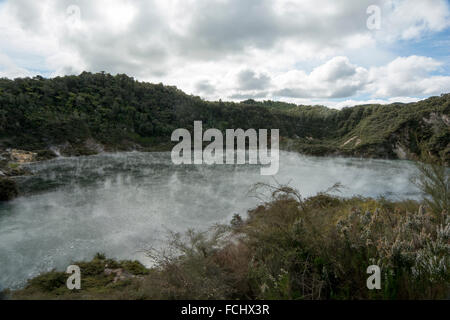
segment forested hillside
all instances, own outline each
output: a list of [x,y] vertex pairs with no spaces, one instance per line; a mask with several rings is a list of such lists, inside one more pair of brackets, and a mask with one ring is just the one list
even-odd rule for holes
[[339,111],[320,106],[305,106],[269,101],[259,102],[248,100],[241,103],[221,102],[209,102],[182,92],[175,87],[139,82],[125,75],[94,74],[85,72],[78,76],[69,76],[46,79],[39,77],[10,80],[0,78],[0,149],[19,148],[29,150],[41,150],[53,147],[59,148],[63,153],[77,155],[97,152],[99,148],[106,150],[116,150],[170,148],[170,134],[177,128],[192,129],[194,120],[202,120],[204,128],[214,127],[223,130],[227,128],[280,128],[283,148],[319,155],[337,154],[363,156],[397,158],[413,158],[425,150],[448,161],[450,156],[450,93],[409,104],[377,105],[356,106]]

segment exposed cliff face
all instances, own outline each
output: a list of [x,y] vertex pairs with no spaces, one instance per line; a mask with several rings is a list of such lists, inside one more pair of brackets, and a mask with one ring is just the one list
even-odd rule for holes
[[25,150],[13,149],[9,149],[5,150],[0,150],[0,178],[5,178],[18,176],[31,175],[31,171],[21,165],[32,162],[48,160],[56,157],[57,156],[53,151],[49,150],[40,150],[33,152]]
[[[361,124],[341,138],[333,139],[311,139],[305,138],[287,139],[281,142],[281,148],[291,151],[298,151],[304,153],[320,156],[330,156],[334,155],[376,158],[418,160],[424,152],[442,161],[448,166],[450,162],[450,119],[449,115],[443,112],[431,112],[424,116],[412,117],[403,121],[399,121],[394,128],[389,128],[389,124],[384,124],[382,121],[377,124],[375,120],[370,119]],[[379,128],[380,133],[373,129],[374,128]],[[385,133],[380,131],[385,129]]]
[[335,153],[343,155],[366,157],[401,159],[417,160],[425,153],[448,164],[450,161],[450,118],[448,112],[449,107],[444,106],[440,108],[443,111],[432,111],[434,112],[421,111],[415,114],[400,115],[393,122],[388,113],[375,116],[369,116],[361,121],[355,128],[341,138],[329,141],[328,145],[330,150],[334,150]]
[[31,162],[36,161],[37,153],[23,150],[14,149],[10,150],[10,159],[20,164],[27,163]]
[[450,119],[448,115],[442,113],[432,112],[427,117],[423,117],[417,121],[408,122],[398,130],[391,135],[388,140],[394,153],[398,159],[408,159],[415,160],[419,158],[422,152],[426,152],[430,155],[442,159],[448,164],[450,161]]
[[83,156],[96,154],[104,151],[104,147],[93,139],[89,138],[84,141],[79,143],[71,143],[67,141],[65,143],[54,145],[50,148],[54,152],[59,155],[66,156]]

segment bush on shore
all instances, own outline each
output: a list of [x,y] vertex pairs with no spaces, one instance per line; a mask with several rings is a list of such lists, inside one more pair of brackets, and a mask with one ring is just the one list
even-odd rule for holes
[[[82,289],[79,293],[68,292],[62,278],[66,274],[52,272],[31,280],[26,289],[13,293],[13,298],[126,299],[441,299],[450,297],[450,217],[444,210],[439,217],[428,208],[415,201],[392,202],[382,199],[377,200],[361,198],[342,199],[323,193],[307,199],[302,199],[298,192],[286,186],[272,188],[271,200],[250,211],[246,219],[235,216],[229,226],[217,226],[208,232],[189,231],[184,235],[172,233],[167,249],[147,252],[155,261],[155,266],[137,278],[114,282],[104,274],[105,257],[101,257],[80,265],[83,274],[90,270],[82,281]],[[381,290],[367,290],[367,267],[374,264],[381,267]]]
[[127,260],[119,261],[108,259],[102,254],[97,254],[90,262],[74,262],[73,264],[80,267],[81,277],[81,290],[68,290],[66,282],[70,275],[64,272],[56,271],[47,272],[29,280],[25,288],[21,290],[5,293],[9,298],[18,299],[79,299],[83,300],[96,299],[139,299],[139,285],[142,281],[142,277],[150,272],[140,262]]
[[18,191],[16,183],[14,180],[8,178],[0,177],[0,202],[3,201],[8,201],[13,199],[18,196]]

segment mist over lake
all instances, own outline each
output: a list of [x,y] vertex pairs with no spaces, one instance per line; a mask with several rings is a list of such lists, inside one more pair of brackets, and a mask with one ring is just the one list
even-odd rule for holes
[[29,278],[53,269],[63,270],[73,261],[91,259],[97,251],[119,259],[137,259],[146,264],[150,262],[142,251],[150,246],[159,246],[163,244],[168,231],[183,232],[190,228],[205,230],[216,223],[228,223],[235,213],[244,215],[261,201],[248,195],[249,189],[257,182],[289,184],[299,190],[304,197],[311,196],[339,182],[345,185],[337,195],[348,197],[359,195],[366,197],[384,197],[395,200],[420,198],[420,192],[409,180],[417,171],[411,162],[405,161],[341,158],[318,158],[280,151],[280,168],[276,177],[261,176],[258,165],[172,165],[169,152],[157,153],[128,152],[130,153],[104,154],[86,157],[63,158],[27,165],[34,175],[17,179],[22,196],[10,202],[0,204],[0,289],[22,287]]

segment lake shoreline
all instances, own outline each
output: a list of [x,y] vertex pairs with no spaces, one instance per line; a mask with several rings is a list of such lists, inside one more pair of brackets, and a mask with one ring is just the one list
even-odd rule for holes
[[[419,257],[423,255],[428,241],[434,241],[434,247],[445,245],[433,231],[433,227],[441,219],[446,220],[449,229],[448,214],[436,215],[417,202],[385,202],[359,198],[343,199],[321,194],[305,199],[300,199],[296,190],[280,186],[280,193],[270,201],[249,211],[249,217],[245,219],[236,214],[229,224],[216,227],[207,234],[187,232],[181,239],[177,235],[171,245],[179,251],[179,256],[168,257],[156,252],[148,252],[158,262],[154,268],[146,268],[137,261],[107,259],[103,254],[96,254],[93,260],[73,263],[81,267],[81,290],[70,290],[66,288],[67,273],[54,270],[29,279],[25,287],[16,291],[7,290],[2,293],[5,299],[73,299],[77,300],[120,299],[140,300],[151,299],[247,299],[330,299],[334,300],[361,299],[430,299],[448,298],[450,291],[448,273],[442,273],[436,264],[433,279],[421,266]],[[418,246],[405,248],[401,254],[405,260],[398,260],[387,252],[395,250],[398,240],[406,245],[411,239],[420,236],[414,228],[402,231],[410,222],[411,218],[429,232],[424,243]],[[375,263],[383,266],[383,290],[361,290],[365,283],[365,267]],[[275,270],[265,269],[272,260],[279,263],[290,256],[289,250],[300,251],[296,262],[285,261]],[[439,255],[446,266],[450,263],[444,249]],[[310,287],[305,291],[304,283],[316,282],[317,289]],[[300,285],[281,286],[285,281],[289,282],[301,281]],[[300,263],[306,264],[298,271],[293,267]],[[321,232],[307,232],[320,226]],[[335,279],[331,282],[326,282],[331,273]],[[398,235],[392,235],[389,230],[397,230]],[[287,242],[292,237],[301,242]],[[282,235],[274,223],[284,230]],[[383,249],[376,239],[383,240]],[[351,243],[352,249],[347,248],[347,242]],[[268,252],[277,253],[273,257]],[[412,266],[409,261],[415,261]]]
[[[280,171],[274,178],[261,176],[259,167],[254,165],[172,165],[169,152],[144,152],[106,153],[90,156],[59,158],[43,162],[34,162],[24,166],[34,174],[15,178],[22,193],[18,199],[0,205],[0,242],[5,244],[0,250],[0,260],[9,261],[4,267],[11,270],[11,278],[0,279],[4,284],[18,282],[22,279],[53,267],[63,268],[69,260],[88,261],[98,250],[118,259],[142,259],[141,255],[136,253],[142,245],[162,244],[167,230],[182,232],[190,228],[205,230],[217,223],[228,223],[236,213],[245,218],[247,211],[260,203],[260,195],[255,195],[250,192],[254,185],[260,183],[274,184],[275,179],[280,183],[288,183],[293,187],[299,189],[304,197],[311,197],[340,181],[344,187],[340,193],[334,192],[335,196],[349,198],[359,195],[365,198],[383,198],[392,201],[421,198],[420,192],[410,183],[410,177],[415,174],[415,166],[408,161],[393,161],[389,160],[311,157],[292,152],[280,151]],[[14,269],[19,260],[24,266],[19,270]]]

